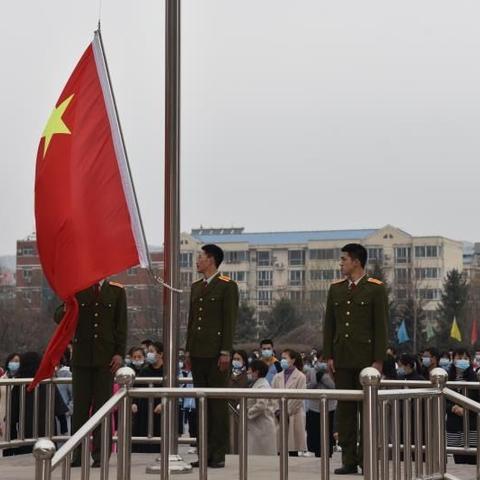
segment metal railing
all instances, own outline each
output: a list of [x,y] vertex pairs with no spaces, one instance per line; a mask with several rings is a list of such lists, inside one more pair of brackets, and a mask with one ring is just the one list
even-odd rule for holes
[[[108,480],[108,468],[111,412],[118,408],[119,414],[118,434],[112,438],[118,445],[117,479],[130,479],[131,442],[161,444],[162,478],[169,478],[168,466],[169,450],[168,443],[161,440],[168,437],[165,415],[161,416],[161,437],[153,437],[153,412],[146,437],[131,437],[131,403],[136,399],[147,399],[151,407],[155,399],[161,398],[164,413],[177,404],[173,400],[180,398],[196,398],[199,417],[198,450],[201,480],[207,478],[206,444],[207,404],[210,398],[239,401],[238,419],[239,479],[246,479],[248,468],[248,433],[247,400],[260,398],[275,400],[279,406],[279,473],[282,480],[288,479],[288,401],[294,399],[318,399],[320,406],[321,466],[321,479],[329,479],[329,460],[328,401],[333,400],[363,402],[363,420],[364,472],[366,479],[398,480],[402,478],[454,479],[446,471],[447,453],[464,453],[477,455],[477,478],[480,478],[480,448],[446,448],[445,429],[445,401],[449,400],[463,407],[468,418],[468,411],[474,412],[480,422],[480,404],[463,395],[467,390],[480,388],[480,382],[446,382],[446,373],[440,369],[435,369],[430,382],[381,381],[377,370],[365,368],[361,378],[363,390],[284,390],[152,388],[162,382],[159,378],[135,378],[132,369],[122,367],[115,378],[122,388],[71,438],[53,436],[54,394],[55,383],[68,383],[68,379],[56,379],[46,383],[50,391],[46,406],[50,438],[38,440],[34,448],[36,463],[36,480],[49,479],[53,470],[62,466],[62,478],[70,479],[70,459],[75,448],[83,445],[82,466],[82,479],[89,479],[89,442],[92,431],[101,426],[101,479]],[[6,446],[35,443],[35,438],[26,439],[21,433],[25,431],[25,413],[19,417],[19,439],[1,443]],[[19,385],[23,394],[29,379],[1,380],[0,384]],[[52,441],[68,440],[57,452]],[[20,394],[20,411],[25,410],[25,402]],[[184,443],[192,443],[196,438],[180,439]],[[150,387],[133,388],[135,383]],[[34,414],[39,412],[36,398]],[[464,429],[468,433],[468,421],[464,422]],[[460,394],[452,389],[462,389]]]

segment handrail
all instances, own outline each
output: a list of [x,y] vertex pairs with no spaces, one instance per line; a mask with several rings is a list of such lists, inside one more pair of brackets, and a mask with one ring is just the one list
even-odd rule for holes
[[438,389],[434,388],[426,389],[417,389],[407,388],[409,389],[389,390],[379,390],[378,396],[379,400],[400,400],[422,398],[427,398],[438,397],[442,395],[442,391]]
[[446,388],[442,391],[445,397],[470,411],[480,414],[480,403],[473,400],[459,393],[454,391],[449,388]]
[[290,400],[298,399],[299,400],[311,399],[321,401],[324,397],[328,400],[353,401],[363,401],[363,390],[329,390],[325,389],[321,390],[303,389],[294,390],[288,389],[261,389],[227,388],[194,388],[188,389],[187,394],[185,388],[133,388],[129,390],[129,396],[133,398],[174,397],[178,398],[187,396],[191,398],[202,398],[202,397],[222,399],[237,399],[241,398],[258,399],[279,399],[286,398]]
[[[33,380],[33,378],[0,378],[0,386],[6,386],[29,385]],[[41,381],[40,384],[72,384],[72,377],[53,377]],[[162,384],[164,380],[163,377],[135,377],[135,384],[141,384],[145,383],[152,384]],[[178,383],[187,385],[188,384],[193,384],[193,379],[186,377],[178,377]]]
[[56,452],[52,460],[52,470],[63,460],[81,443],[82,439],[88,436],[95,429],[99,426],[106,416],[110,414],[127,394],[127,389],[121,389],[114,394],[80,429],[72,435],[68,441]]

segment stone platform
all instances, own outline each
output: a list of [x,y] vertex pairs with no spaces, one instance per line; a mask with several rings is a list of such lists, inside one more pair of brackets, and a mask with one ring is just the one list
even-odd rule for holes
[[[0,458],[0,480],[34,480],[34,465],[33,456],[28,455]],[[312,457],[289,457],[289,480],[320,480],[320,459]],[[251,456],[249,459],[248,478],[252,480],[274,480],[279,477],[279,457]],[[156,460],[159,455],[149,454],[132,454],[132,480],[145,480],[158,478],[158,475],[150,475],[145,473],[145,468]],[[238,478],[238,456],[227,456],[226,469],[208,469],[208,478],[214,480],[223,480],[227,478],[231,480]],[[448,472],[463,480],[475,480],[475,466],[471,465],[462,466],[453,464],[453,459],[449,457]],[[340,454],[335,453],[331,461],[331,478],[348,480],[361,479],[362,475],[334,476],[333,471],[340,463]],[[110,473],[110,479],[116,479],[116,456],[112,454]],[[198,479],[198,470],[194,469],[192,474],[176,475],[175,478],[182,479]],[[80,468],[72,469],[72,480],[80,480]],[[101,479],[99,469],[92,470],[90,479],[95,480]],[[186,462],[196,460],[197,456],[181,452]],[[61,480],[61,470],[56,470],[53,475],[53,479]]]

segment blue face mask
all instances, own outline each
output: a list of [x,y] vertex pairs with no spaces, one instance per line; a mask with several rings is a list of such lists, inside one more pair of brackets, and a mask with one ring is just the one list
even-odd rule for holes
[[156,361],[156,353],[152,352],[148,352],[146,358],[146,362],[149,364],[154,364]]
[[243,362],[238,360],[233,360],[232,363],[232,367],[237,370],[239,370],[243,368]]
[[406,372],[404,368],[403,367],[399,367],[397,370],[397,374],[399,377],[403,377],[406,376]]
[[439,362],[439,366],[442,368],[447,369],[450,367],[451,363],[451,361],[449,359],[445,358],[440,358]]
[[431,365],[431,357],[422,357],[422,363],[424,367],[429,368]]
[[280,363],[283,370],[287,370],[289,368],[289,364],[287,360],[283,358],[282,358]]
[[262,357],[267,358],[271,358],[273,355],[273,350],[269,349],[264,349],[266,350],[262,350]]
[[14,374],[15,373],[19,370],[20,364],[19,362],[13,362],[13,361],[8,363],[8,370],[12,373]]
[[460,360],[455,360],[455,367],[458,369],[463,371],[469,368],[470,366],[470,361],[466,359],[458,359]]

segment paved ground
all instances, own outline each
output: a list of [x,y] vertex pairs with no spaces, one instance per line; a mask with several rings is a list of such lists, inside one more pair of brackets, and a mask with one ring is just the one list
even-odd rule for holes
[[[32,456],[24,456],[0,458],[0,480],[34,480],[34,466]],[[289,480],[318,480],[320,476],[320,459],[310,458],[289,458]],[[278,458],[257,456],[249,458],[249,480],[273,480],[279,476]],[[154,475],[147,475],[144,468],[155,461],[156,455],[146,454],[133,454],[132,459],[132,480],[159,478]],[[221,480],[238,478],[238,462],[236,456],[228,456],[225,469],[216,470],[208,469],[209,480]],[[475,480],[475,466],[455,466],[450,458],[448,471],[462,480]],[[115,456],[112,455],[110,475],[110,479],[116,479],[115,464]],[[331,465],[331,472],[339,464],[340,458],[339,454],[334,454]],[[175,476],[179,478],[198,479],[198,470],[194,470],[193,474]],[[360,479],[360,475],[336,477],[333,473],[330,477],[347,480]],[[80,480],[80,469],[72,469],[72,480]],[[99,480],[100,476],[98,470],[92,470],[91,480]],[[195,461],[196,456],[184,454],[185,461]],[[61,479],[61,471],[56,471],[52,477],[56,480]]]

